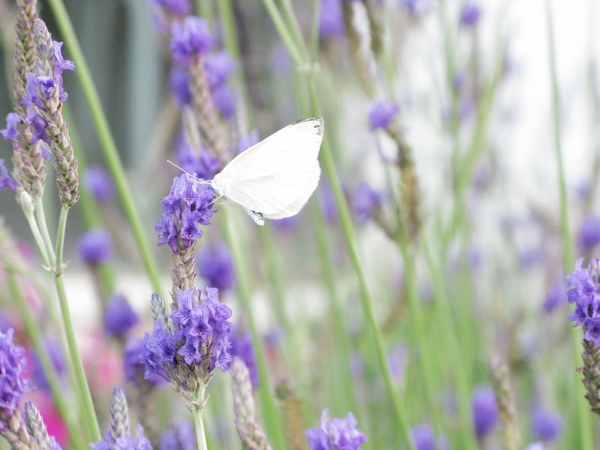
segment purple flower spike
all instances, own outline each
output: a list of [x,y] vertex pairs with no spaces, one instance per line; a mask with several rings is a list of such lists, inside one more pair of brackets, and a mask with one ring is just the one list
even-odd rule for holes
[[542,441],[548,442],[557,440],[562,432],[563,426],[563,420],[560,414],[557,413],[538,406],[539,407],[534,408],[532,415],[532,430],[535,437]]
[[171,28],[172,38],[170,49],[173,54],[174,60],[181,63],[188,64],[198,55],[207,53],[211,48],[213,44],[213,39],[209,32],[207,20],[194,16],[187,16],[183,22],[174,22]]
[[571,276],[567,277],[568,282],[567,287],[567,298],[569,303],[575,303],[575,310],[569,315],[568,320],[574,322],[575,326],[582,325],[585,331],[584,335],[584,339],[594,342],[596,345],[600,345],[600,288],[599,284],[600,266],[600,259],[594,258],[590,260],[587,268],[582,268],[583,259],[580,259],[576,262],[575,269]]
[[399,106],[393,103],[389,102],[378,102],[370,109],[369,114],[369,121],[371,130],[382,129],[387,129],[391,124],[394,119],[400,110]]
[[477,438],[481,441],[492,432],[499,422],[499,413],[494,391],[491,387],[485,386],[478,386],[473,393],[472,400],[472,414],[473,424]]
[[481,8],[477,4],[473,3],[466,3],[461,7],[460,18],[460,24],[465,27],[469,28],[475,26],[479,20],[481,16]]
[[198,272],[207,282],[208,286],[214,287],[221,291],[225,291],[231,289],[235,283],[235,276],[232,258],[226,246],[220,244],[207,246],[198,256]]
[[16,184],[14,180],[8,175],[8,170],[3,160],[0,158],[0,194],[6,187],[14,192],[16,191]]
[[14,330],[11,327],[6,333],[0,332],[0,415],[9,418],[18,412],[20,399],[24,393],[30,392],[32,388],[31,381],[22,377],[27,370],[27,362],[24,348],[13,343]]
[[580,228],[577,241],[579,249],[583,253],[589,252],[594,247],[600,243],[600,218],[590,215],[585,218]]
[[94,265],[104,263],[110,259],[112,255],[112,240],[110,235],[106,230],[99,229],[89,231],[83,235],[81,237],[79,241],[79,255],[82,260],[89,264]]
[[180,16],[184,16],[190,13],[191,8],[189,0],[153,0],[153,3],[158,6],[162,7],[168,12],[175,15]]
[[234,62],[228,52],[223,50],[208,54],[204,62],[208,84],[211,90],[216,88],[224,84],[233,72],[235,67]]
[[312,450],[335,450],[339,449],[350,450],[358,450],[363,443],[367,441],[367,439],[363,432],[357,428],[357,420],[350,411],[345,419],[335,418],[329,421],[328,414],[329,410],[327,408],[322,411],[321,428],[312,428],[305,431],[308,442]]
[[104,319],[104,327],[105,331],[109,336],[124,337],[130,329],[139,323],[139,319],[138,315],[133,309],[127,299],[121,294],[116,293],[112,296],[106,308]]
[[114,196],[115,188],[112,179],[108,173],[100,167],[93,166],[87,168],[84,174],[84,184],[92,196],[99,201],[110,201]]
[[543,309],[546,313],[550,313],[560,306],[564,301],[566,297],[566,287],[564,281],[561,279],[553,282],[548,289],[545,298],[543,305]]

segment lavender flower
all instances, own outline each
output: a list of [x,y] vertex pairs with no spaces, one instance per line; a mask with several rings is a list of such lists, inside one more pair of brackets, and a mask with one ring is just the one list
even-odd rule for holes
[[80,237],[78,250],[80,258],[88,264],[93,265],[104,263],[112,257],[112,240],[109,233],[107,231],[100,229],[91,230]]
[[89,166],[86,170],[83,176],[83,181],[86,188],[95,200],[102,202],[111,200],[114,196],[115,189],[111,176],[103,168],[95,166]]
[[139,319],[138,315],[133,309],[127,299],[122,294],[116,293],[111,298],[106,308],[104,319],[104,330],[109,336],[120,337],[125,337],[131,328],[139,323]]
[[577,239],[579,249],[583,253],[589,252],[592,248],[600,243],[600,218],[589,214],[584,220],[579,231]]
[[476,3],[468,2],[462,5],[460,16],[460,23],[463,27],[468,28],[475,26],[479,20],[481,16],[481,9]]
[[499,414],[494,391],[491,387],[481,385],[477,387],[473,393],[472,400],[472,416],[473,424],[477,438],[480,442],[487,437],[495,428],[499,422]]
[[329,421],[328,414],[329,410],[327,408],[323,410],[321,418],[321,427],[308,429],[305,433],[310,446],[312,450],[331,450],[340,449],[355,450],[360,448],[361,444],[367,441],[367,439],[363,432],[357,428],[357,420],[350,411],[345,419],[335,418]]
[[372,217],[374,213],[381,205],[382,197],[381,193],[372,189],[367,182],[362,182],[355,191],[352,201],[353,211],[359,223],[364,224]]
[[219,51],[208,54],[204,60],[204,66],[206,71],[207,81],[209,86],[212,90],[224,85],[233,72],[235,68],[234,62],[228,52],[224,50]]
[[214,370],[218,366],[224,371],[229,368],[231,357],[228,352],[231,310],[219,302],[217,289],[207,288],[202,291],[195,289],[177,291],[177,308],[167,317],[172,320],[155,319],[153,332],[145,336],[145,350],[139,357],[146,367],[145,375],[147,379],[156,374],[168,381],[173,388],[181,393],[190,403],[199,400],[194,397],[199,385],[207,385],[212,378]]
[[148,389],[141,389],[144,391],[160,385],[164,385],[164,379],[157,375],[153,376],[148,379],[144,377],[146,369],[145,365],[140,360],[140,356],[145,350],[144,340],[136,337],[131,337],[127,342],[124,348],[123,367],[125,378],[136,386],[140,388],[144,385]]
[[414,18],[418,18],[422,17],[427,14],[430,9],[431,5],[429,0],[401,0],[401,4],[404,9],[408,12],[410,16]]
[[197,443],[196,436],[191,423],[183,421],[179,421],[174,424],[166,431],[161,436],[159,450],[195,450],[197,447]]
[[414,446],[416,450],[435,450],[436,446],[435,434],[433,429],[428,423],[424,423],[419,425],[412,427],[410,431],[412,441]]
[[191,8],[189,0],[151,0],[155,5],[163,8],[167,10],[168,12],[182,17],[190,13]]
[[229,251],[225,245],[221,244],[214,244],[206,247],[201,251],[198,257],[198,272],[207,282],[208,286],[217,288],[221,292],[231,289],[235,283],[235,275],[232,258]]
[[[59,342],[53,339],[46,339],[43,344],[44,349],[56,371],[57,375],[61,378],[65,375],[66,369],[66,365],[60,344]],[[35,386],[45,391],[50,392],[50,386],[40,360],[37,352],[32,352],[32,376]]]
[[240,330],[236,327],[230,335],[231,343],[231,352],[232,357],[238,357],[243,361],[249,373],[249,377],[253,388],[256,388],[259,384],[259,376],[258,369],[250,332],[247,330],[244,332]]
[[0,134],[2,134],[5,140],[14,139],[19,136],[19,132],[17,127],[20,123],[20,116],[16,113],[9,113],[6,118],[6,124],[7,124],[5,129],[0,130]]
[[19,404],[23,394],[31,391],[32,387],[30,380],[24,379],[23,375],[27,369],[26,364],[25,349],[13,343],[14,330],[10,328],[6,333],[0,332],[0,435],[4,437],[17,448],[28,448],[30,437],[21,418],[21,414],[19,410]]
[[390,102],[378,102],[372,106],[369,112],[369,121],[371,130],[382,129],[387,129],[398,114],[400,110],[399,106]]
[[560,414],[559,414],[539,406],[534,408],[531,419],[533,433],[536,438],[537,439],[548,442],[554,441],[558,439],[562,431],[563,425],[563,420]]
[[600,345],[600,294],[599,289],[600,259],[594,258],[590,260],[587,268],[582,268],[583,259],[577,260],[573,274],[566,279],[568,279],[567,288],[567,298],[569,303],[575,303],[575,310],[569,315],[568,320],[574,322],[575,326],[582,325],[584,329],[584,339],[594,342],[596,345]]
[[345,32],[341,3],[339,0],[323,0],[320,5],[319,22],[319,36],[324,39],[344,36]]
[[90,444],[93,450],[117,450],[121,449],[142,450],[153,450],[150,441],[143,436],[143,429],[139,424],[137,428],[137,439],[130,435],[129,415],[126,398],[122,388],[114,388],[110,409],[110,429],[100,442]]
[[566,296],[566,289],[564,281],[561,279],[556,279],[548,288],[543,305],[543,309],[547,314],[553,311],[563,303]]
[[183,22],[174,22],[171,28],[172,38],[170,47],[174,60],[189,66],[197,56],[209,52],[212,47],[214,41],[210,34],[207,21],[201,18],[193,16],[187,16]]
[[226,119],[231,119],[235,112],[236,102],[236,98],[234,93],[227,85],[223,85],[211,91],[212,99],[215,107],[222,117]]

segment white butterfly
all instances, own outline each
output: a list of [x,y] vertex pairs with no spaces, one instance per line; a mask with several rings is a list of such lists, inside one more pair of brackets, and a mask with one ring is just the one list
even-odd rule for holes
[[282,219],[296,215],[305,204],[317,187],[320,176],[320,167],[318,161],[318,156],[323,137],[324,123],[322,118],[310,118],[298,121],[280,130],[237,156],[219,173],[209,182],[218,194],[244,207],[258,225],[264,225],[264,219]]

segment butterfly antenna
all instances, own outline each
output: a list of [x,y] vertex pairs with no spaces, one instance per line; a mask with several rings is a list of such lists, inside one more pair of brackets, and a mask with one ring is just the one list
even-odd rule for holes
[[194,174],[187,171],[178,165],[173,162],[169,160],[167,160],[168,163],[194,178],[195,178],[195,182],[199,184],[208,184],[212,186],[212,180],[206,180],[200,179]]

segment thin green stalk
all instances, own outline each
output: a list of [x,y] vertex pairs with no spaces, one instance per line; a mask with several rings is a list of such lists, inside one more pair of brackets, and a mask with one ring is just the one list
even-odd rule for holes
[[53,260],[48,253],[48,250],[45,244],[37,223],[34,216],[33,211],[27,210],[23,207],[22,209],[32,232],[33,237],[40,252],[42,256],[44,263],[47,267],[51,267],[53,263]]
[[299,49],[297,44],[290,33],[286,24],[273,0],[262,0],[277,30],[294,62],[297,67],[303,67],[306,61],[302,58],[302,53]]
[[[192,414],[196,433],[197,442],[197,446],[198,450],[208,450],[205,431],[204,427],[203,416],[203,407],[199,408],[194,406],[191,409]],[[196,403],[200,404],[204,402],[205,398],[205,394],[206,386],[202,386],[199,390],[196,399]]]
[[16,274],[12,268],[8,267],[7,271],[8,285],[10,294],[16,305],[20,315],[23,320],[26,330],[36,351],[51,390],[54,402],[66,425],[73,444],[76,448],[82,450],[90,447],[84,440],[78,425],[75,421],[73,413],[76,412],[67,402],[64,394],[61,390],[60,381],[56,369],[52,363],[46,350],[43,344],[39,326],[35,322],[30,309],[22,295],[17,282]]
[[154,290],[161,298],[165,298],[158,273],[156,262],[152,253],[139,215],[136,208],[115,143],[83,53],[80,47],[71,22],[62,0],[48,0],[67,47],[71,54],[75,64],[77,74],[88,103],[103,150],[125,212],[131,227],[147,273]]
[[36,221],[38,225],[40,232],[49,256],[52,261],[55,257],[52,243],[48,229],[43,206],[42,200],[41,198],[36,201],[35,210]]
[[[561,220],[561,231],[563,242],[563,263],[566,270],[570,270],[574,265],[574,251],[570,232],[568,212],[568,203],[563,161],[561,142],[560,117],[560,98],[558,86],[554,40],[554,33],[552,12],[550,1],[546,0],[547,38],[548,42],[552,98],[552,106],[554,137],[555,157],[557,166],[559,189],[559,201]],[[574,379],[573,393],[576,403],[576,417],[574,421],[579,426],[579,440],[574,444],[576,448],[587,450],[594,448],[592,433],[591,415],[588,410],[589,406],[584,398],[585,390],[582,383]],[[577,368],[581,363],[581,333],[579,329],[571,328],[571,339],[573,350],[574,363]]]
[[[361,303],[367,322],[375,343],[375,349],[380,371],[393,404],[397,422],[400,428],[401,433],[409,448],[414,450],[414,446],[409,433],[408,417],[405,406],[396,387],[387,362],[387,357],[382,336],[375,318],[372,303],[358,253],[355,234],[348,206],[344,196],[338,176],[336,172],[332,155],[328,142],[327,136],[325,134],[321,149],[321,159],[332,189],[338,210],[344,238],[359,284]],[[318,94],[314,77],[308,73],[307,79],[310,98],[315,115],[321,116],[321,112]]]
[[255,321],[253,306],[251,302],[248,275],[248,271],[244,270],[242,251],[238,240],[234,222],[225,208],[219,212],[225,223],[225,235],[234,260],[235,271],[237,278],[237,291],[248,325],[251,334],[256,357],[261,386],[258,390],[266,431],[275,449],[285,448],[285,443],[280,422],[280,418],[271,391],[271,386],[267,370],[263,342]]

